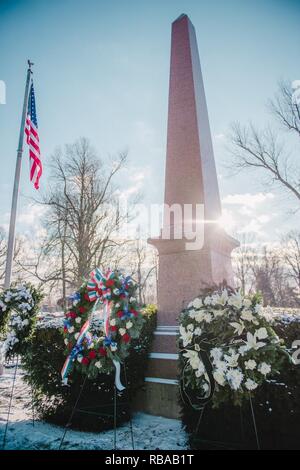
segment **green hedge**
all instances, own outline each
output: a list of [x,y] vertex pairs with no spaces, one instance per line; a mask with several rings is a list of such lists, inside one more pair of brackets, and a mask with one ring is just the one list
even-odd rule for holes
[[[287,364],[280,376],[269,381],[258,390],[253,401],[253,405],[259,440],[262,449],[300,449],[299,431],[300,427],[300,366]],[[199,420],[200,414],[181,402],[181,411],[183,423],[190,437],[190,444],[192,449],[219,449],[223,448],[236,449],[256,449],[256,442],[250,403],[245,404],[242,408],[227,404],[222,406],[218,409],[213,409],[210,404],[206,406],[200,424]],[[288,348],[291,348],[293,341],[300,338],[300,322],[292,322],[278,321],[274,327],[278,335],[284,339]]]
[[[22,359],[22,363],[25,373],[25,380],[32,387],[34,407],[36,412],[40,418],[52,423],[63,425],[67,422],[79,392],[84,379],[78,372],[71,373],[70,386],[62,386],[60,372],[65,359],[62,328],[41,323],[36,330]],[[113,424],[113,403],[114,375],[101,375],[95,380],[86,380],[84,391],[78,408],[89,412],[77,412],[72,421],[72,427],[88,431],[99,431],[111,428]],[[143,383],[147,359],[156,323],[156,307],[151,305],[143,309],[145,321],[140,339],[132,341],[130,354],[125,365],[128,385],[124,392],[118,393],[117,402],[117,424],[127,421],[130,416],[130,403],[136,391]],[[121,374],[122,382],[125,383],[124,366]]]

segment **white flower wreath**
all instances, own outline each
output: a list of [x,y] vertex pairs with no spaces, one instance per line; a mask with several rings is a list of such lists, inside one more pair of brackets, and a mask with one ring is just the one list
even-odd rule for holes
[[23,285],[12,287],[4,291],[0,295],[0,327],[4,341],[3,347],[5,356],[9,356],[20,353],[25,346],[26,348],[26,341],[29,337],[34,327],[37,312],[42,295],[41,292],[29,283]]
[[250,298],[242,296],[241,292],[226,288],[194,299],[180,315],[180,334],[179,338],[180,354],[185,385],[191,390],[200,391],[204,396],[210,387],[210,383],[207,371],[203,363],[201,352],[206,351],[211,365],[211,370],[215,383],[215,391],[213,397],[214,406],[231,398],[235,404],[241,403],[242,399],[247,396],[264,382],[266,378],[279,372],[285,358],[289,357],[283,343],[275,333],[270,323],[264,316],[262,305],[257,295]]

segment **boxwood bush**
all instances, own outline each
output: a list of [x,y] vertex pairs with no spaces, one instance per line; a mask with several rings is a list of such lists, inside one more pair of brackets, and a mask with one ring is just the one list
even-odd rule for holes
[[[300,449],[300,366],[287,363],[280,376],[269,381],[260,388],[252,401],[261,449]],[[220,449],[224,448],[231,449],[253,449],[257,447],[250,403],[246,403],[241,408],[228,403],[215,410],[210,404],[206,405],[200,424],[199,422],[200,412],[194,410],[185,404],[181,402],[181,411],[183,423],[190,437],[190,446],[194,449]],[[287,347],[291,349],[293,342],[300,339],[300,319],[292,318],[287,315],[275,321],[274,328],[278,335],[285,340]]]
[[[65,359],[63,334],[61,325],[57,326],[57,321],[51,322],[41,321],[38,325],[22,358],[22,365],[25,372],[25,380],[32,387],[35,411],[40,418],[49,422],[61,425],[67,423],[85,377],[74,371],[69,386],[62,386],[60,372]],[[128,383],[125,391],[117,394],[117,425],[129,419],[131,411],[131,402],[136,391],[143,383],[147,359],[156,323],[156,306],[150,305],[142,309],[145,321],[140,338],[132,341],[130,354],[125,365],[122,369],[121,378],[123,384]],[[99,431],[111,428],[113,424],[114,382],[114,375],[99,375],[97,379],[93,380],[86,379],[84,389],[76,412],[72,420],[72,427],[87,431]]]

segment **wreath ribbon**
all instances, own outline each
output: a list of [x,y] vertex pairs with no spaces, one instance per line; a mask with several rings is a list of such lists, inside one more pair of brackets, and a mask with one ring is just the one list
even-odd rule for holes
[[185,370],[188,365],[187,362],[182,372],[182,375],[180,379],[180,391],[183,401],[191,406],[195,409],[200,409],[204,407],[212,398],[214,394],[215,390],[215,380],[213,376],[213,368],[208,354],[206,350],[200,348],[199,354],[202,361],[203,362],[208,379],[209,383],[209,392],[206,396],[202,397],[196,396],[197,404],[193,403],[193,402],[190,396],[188,387],[185,384]]
[[[107,281],[113,280],[115,276],[114,272],[110,270],[104,275],[100,269],[97,268],[91,273],[89,282],[87,284],[88,295],[91,302],[97,300],[104,304],[104,312],[103,316],[105,336],[106,335],[105,341],[107,345],[112,343],[110,332],[111,299],[111,289],[106,285]],[[115,385],[118,390],[121,391],[125,389],[121,382],[120,373],[120,361],[112,360],[115,367]],[[124,294],[122,295],[129,296],[126,288],[131,278],[128,276],[122,280],[122,284],[118,291],[118,295]]]
[[70,353],[67,357],[64,364],[61,372],[62,380],[65,385],[68,383],[68,377],[71,367],[72,362],[74,362],[78,355],[82,350],[82,343],[85,338],[91,339],[89,331],[88,332],[90,324],[90,323],[88,319],[84,324],[81,329],[75,345],[72,349]]

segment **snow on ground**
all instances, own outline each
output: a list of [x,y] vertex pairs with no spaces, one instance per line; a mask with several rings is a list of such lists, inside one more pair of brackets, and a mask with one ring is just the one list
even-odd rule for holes
[[[27,449],[40,450],[58,450],[63,433],[63,428],[40,421],[33,421],[30,400],[30,389],[22,380],[22,370],[18,370],[5,446],[6,450],[16,449],[21,450]],[[179,420],[147,415],[142,413],[136,413],[133,418],[133,432],[135,449],[153,450],[157,449],[166,450],[181,450],[187,448],[187,438]],[[68,430],[61,449],[74,450],[84,449],[89,450],[113,449],[114,434],[112,430],[99,433],[92,433]],[[14,372],[15,367],[5,368],[4,374],[0,378],[0,448],[2,448],[3,439]],[[117,449],[132,449],[129,422],[117,428]]]

